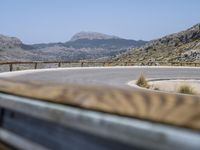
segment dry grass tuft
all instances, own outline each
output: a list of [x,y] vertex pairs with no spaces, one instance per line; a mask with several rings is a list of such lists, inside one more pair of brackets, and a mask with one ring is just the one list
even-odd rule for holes
[[191,87],[188,85],[183,85],[179,87],[178,92],[184,94],[195,94],[192,88],[193,87]]
[[136,83],[138,86],[146,88],[149,88],[148,82],[147,81],[143,74],[141,72],[141,74]]

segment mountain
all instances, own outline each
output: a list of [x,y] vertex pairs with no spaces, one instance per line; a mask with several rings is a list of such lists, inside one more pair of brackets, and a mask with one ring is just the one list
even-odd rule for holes
[[10,37],[0,34],[0,49],[5,49],[9,48],[20,47],[21,43],[22,44],[21,40],[17,39],[19,38],[14,37]]
[[21,40],[15,37],[11,37],[7,36],[1,34],[0,37],[0,61],[10,61],[27,60],[32,60],[37,57],[38,57],[37,55],[29,51],[28,50],[33,48],[29,45],[27,45],[23,44]]
[[46,43],[30,45],[23,44],[18,38],[0,35],[0,60],[65,60],[73,60],[96,59],[104,59],[116,61],[168,61],[195,61],[200,60],[200,24],[197,24],[192,27],[186,30],[176,33],[169,35],[163,37],[149,42],[143,41],[128,40],[114,36],[93,32],[81,32],[74,35],[71,40],[63,43]]
[[18,39],[19,38],[9,37],[2,35],[0,37],[0,60],[7,60],[11,61],[16,60],[38,60],[36,61],[43,60],[73,60],[96,59],[104,59],[112,57],[125,52],[130,48],[139,47],[145,44],[147,41],[140,41],[130,40],[119,38],[115,36],[111,36],[104,34],[92,32],[82,32],[74,35],[71,40],[63,43],[45,43],[29,45],[25,44]]
[[100,40],[115,39],[120,39],[119,37],[115,36],[111,36],[109,35],[96,32],[80,32],[76,34],[71,38],[71,41],[81,40],[81,39],[96,40]]
[[151,60],[156,61],[193,61],[200,60],[200,24],[197,24],[192,27],[184,31],[183,31],[163,37],[155,40],[151,41],[140,48],[134,48],[123,54],[118,56],[112,60],[121,61],[147,61]]
[[80,38],[75,40],[71,40],[67,42],[63,43],[58,43],[40,44],[32,45],[35,49],[34,51],[38,53],[42,56],[42,55],[49,56],[54,56],[53,59],[58,60],[73,60],[94,59],[107,59],[111,57],[113,57],[121,53],[127,52],[126,51],[131,48],[138,47],[139,47],[145,44],[147,42],[145,41],[139,41],[123,39],[120,38],[100,39],[97,37],[99,39],[95,39],[96,37],[90,37],[90,39],[87,39],[86,36],[84,38]]

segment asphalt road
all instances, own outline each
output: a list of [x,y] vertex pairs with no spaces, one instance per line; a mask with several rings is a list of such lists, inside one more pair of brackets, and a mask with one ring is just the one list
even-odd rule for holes
[[[114,68],[109,67],[107,68],[82,68],[50,69],[43,71],[38,70],[36,71],[26,72],[15,73],[11,73],[9,78],[17,79],[22,80],[34,80],[47,81],[61,83],[71,83],[87,85],[106,85],[124,88],[128,88],[128,87],[127,83],[132,80],[136,80],[142,72],[148,79],[161,78],[192,78],[190,79],[199,78],[200,80],[200,68],[172,67],[112,67]],[[7,76],[5,73],[4,75],[0,75],[0,77],[3,76]]]
[[[116,67],[114,68],[83,68],[61,69],[55,69],[11,72],[12,73],[4,73],[0,74],[0,78],[9,78],[21,80],[36,80],[63,83],[75,83],[87,85],[106,85],[124,88],[131,88],[126,84],[130,81],[137,79],[141,72],[149,79],[162,78],[192,78],[190,79],[200,78],[200,68],[162,67],[164,68],[156,67]],[[131,139],[133,143],[137,143],[140,147],[148,145],[148,149],[155,149],[155,145],[164,149],[189,149],[199,149],[198,135],[195,133],[191,133],[178,128],[160,128],[149,122],[144,122],[140,123],[136,122],[131,122],[128,119],[127,125],[124,119],[120,118],[119,123],[114,119],[112,123],[113,115],[112,119],[105,117],[105,122],[88,117],[89,116],[96,116],[92,113],[88,115],[88,113],[81,116],[75,116],[75,118],[86,122],[90,121],[90,122],[94,123],[90,126],[86,123],[87,128],[92,127],[91,132],[96,128],[106,135],[109,134],[119,138],[115,138],[118,140],[120,139],[120,133],[123,133],[121,139]],[[68,140],[63,147],[74,145],[76,149],[82,149],[83,145],[87,149],[94,149],[99,144],[99,149],[120,149],[134,149],[133,147],[125,146],[120,143],[116,144],[115,140],[111,141],[106,141],[99,139],[93,135],[86,135],[84,131],[82,134],[79,130],[75,130],[70,128],[66,131],[61,128],[55,129],[48,121],[47,124],[52,128],[47,128],[46,124],[39,122],[39,127],[43,127],[42,132],[34,132],[33,139],[32,140],[46,143],[48,142],[56,146],[54,142],[58,139],[58,145],[61,146],[60,142],[60,137],[72,138],[72,141]],[[29,128],[27,128],[27,133],[24,129],[24,125],[30,124],[35,130],[33,131],[38,131],[38,122],[30,119],[30,117],[14,115],[15,117],[11,116],[9,112],[8,114],[14,122],[12,125],[9,121],[8,125],[13,126],[13,132],[15,128],[24,136],[21,137],[30,137]],[[50,138],[46,138],[47,129],[51,131],[55,130],[55,134],[59,137],[54,138],[52,143]],[[52,107],[43,105],[35,110],[39,111],[45,108],[49,118],[50,112],[54,114]],[[60,113],[63,117],[70,116],[73,125],[75,119],[72,119],[69,109],[66,114]],[[22,102],[28,109],[23,109],[30,113],[33,111],[30,111],[30,101],[26,103]],[[17,122],[18,117],[27,124],[23,124],[23,122]],[[128,129],[132,136],[127,136],[126,137]],[[18,127],[22,127],[22,129],[16,127],[14,123],[18,124]],[[106,129],[104,130],[105,127],[110,127],[110,130]],[[28,118],[29,122],[26,120],[24,121],[24,118]],[[101,113],[100,118],[104,118]],[[81,114],[85,111],[80,110]],[[63,111],[67,109],[59,109]],[[102,123],[102,125],[98,125],[98,123]],[[110,135],[105,140],[109,139]],[[68,148],[69,149],[73,149],[74,147]],[[4,123],[6,118],[4,116]],[[36,103],[33,104],[37,107]],[[73,113],[77,115],[77,112]],[[121,125],[120,122],[124,122]],[[57,124],[55,127],[59,127]],[[11,128],[7,128],[12,131]],[[60,136],[59,132],[62,132]],[[42,137],[41,139],[36,137]],[[112,129],[112,124],[114,124]],[[48,132],[52,134],[53,132]],[[45,115],[43,114],[39,116]],[[83,116],[85,116],[85,120]],[[145,135],[149,134],[149,136]]]

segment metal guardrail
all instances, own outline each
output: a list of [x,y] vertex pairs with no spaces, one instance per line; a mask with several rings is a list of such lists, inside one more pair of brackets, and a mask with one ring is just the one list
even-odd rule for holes
[[155,93],[143,91],[137,92],[130,90],[117,89],[108,87],[85,86],[69,85],[50,83],[43,83],[35,81],[19,81],[3,79],[0,79],[0,92],[8,93],[30,98],[39,99],[56,103],[67,105],[98,111],[131,117],[134,117],[147,120],[155,121],[155,122],[171,124],[176,126],[190,128],[200,130],[200,97],[198,96],[171,94],[157,92]]
[[[20,149],[27,149],[27,147],[33,147],[32,149],[74,149],[82,150],[83,148],[90,149],[105,150],[116,149],[121,150],[125,149],[129,150],[133,149],[154,149],[173,150],[180,149],[185,150],[189,149],[198,150],[200,146],[200,97],[195,96],[158,93],[138,92],[130,90],[125,90],[106,87],[93,87],[73,85],[64,85],[52,83],[43,83],[35,81],[20,81],[0,79],[0,92],[1,122],[0,139],[7,143]],[[14,137],[20,141],[10,140],[5,137]]]
[[29,98],[25,98],[13,95],[0,93],[0,106],[2,107],[1,112],[1,120],[0,139],[18,149],[27,150],[44,150],[48,149],[59,150],[73,149],[80,150],[90,149],[101,150],[153,150],[157,149],[164,150],[175,150],[179,149],[184,150],[199,150],[200,144],[200,133],[192,130],[171,126],[164,124],[160,124],[153,122],[149,122],[129,117],[120,116],[118,115],[74,107],[67,105],[63,105]]
[[[23,64],[27,64],[34,65],[33,69],[38,69],[38,65],[41,64],[57,64],[57,67],[62,67],[63,64],[77,64],[81,67],[84,67],[85,64],[86,66],[92,64],[98,66],[114,66],[118,65],[125,66],[142,65],[141,66],[145,65],[150,66],[163,65],[180,66],[196,66],[194,67],[200,66],[200,62],[170,62],[157,61],[153,62],[153,61],[142,62],[138,61],[139,62],[133,61],[126,61],[122,62],[112,61],[18,61],[20,62],[14,61],[16,62],[0,62],[0,65],[9,65],[9,71],[13,71],[13,66],[16,65]],[[102,65],[99,65],[100,64]]]

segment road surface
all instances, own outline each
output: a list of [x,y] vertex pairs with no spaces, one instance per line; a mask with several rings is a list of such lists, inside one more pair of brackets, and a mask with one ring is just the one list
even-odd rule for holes
[[[91,149],[98,149],[102,150],[113,149],[134,149],[134,147],[149,149],[163,149],[167,150],[184,149],[190,149],[199,150],[199,133],[179,128],[132,118],[125,117],[87,110],[83,110],[78,108],[41,101],[34,101],[30,99],[11,95],[7,95],[3,93],[0,96],[1,105],[7,108],[6,113],[1,113],[7,115],[3,120],[7,130],[32,141],[52,149],[67,149]],[[160,67],[110,67],[108,68],[86,68],[54,69],[26,71],[22,71],[0,74],[0,77],[22,80],[37,80],[61,83],[76,83],[86,85],[106,85],[123,88],[130,88],[127,84],[129,81],[137,79],[141,72],[148,78],[200,78],[200,68]],[[190,110],[184,104],[177,108],[180,108]],[[182,116],[188,116],[188,111],[186,111]],[[169,109],[169,107],[164,107],[165,103],[160,103],[163,104],[162,108]],[[175,106],[170,102],[170,108]],[[158,106],[156,101],[154,109]],[[12,141],[6,136],[8,142]],[[177,111],[178,114],[183,111]],[[199,115],[195,115],[195,119]],[[181,103],[175,103],[180,105]]]
[[85,85],[106,85],[118,87],[122,88],[126,88],[130,87],[126,84],[132,80],[136,80],[142,72],[144,74],[146,78],[150,79],[159,78],[192,78],[194,79],[199,78],[200,80],[200,68],[178,67],[108,67],[104,68],[100,67],[92,68],[71,68],[49,69],[45,70],[27,71],[21,71],[14,73],[4,73],[0,75],[0,77],[4,77],[21,80],[37,80],[54,82],[61,83],[69,83]]

